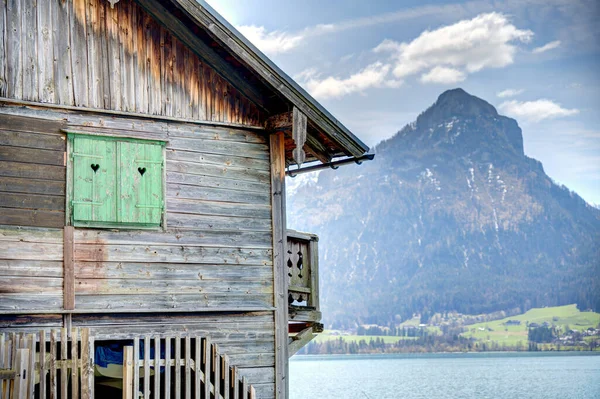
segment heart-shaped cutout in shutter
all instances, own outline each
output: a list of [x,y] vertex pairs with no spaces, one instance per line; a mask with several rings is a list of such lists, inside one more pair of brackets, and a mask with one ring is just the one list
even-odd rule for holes
[[94,172],[95,173],[97,172],[100,166],[98,165],[100,164],[91,164],[91,168]]
[[143,167],[138,167],[138,171],[143,177],[144,173],[145,175],[146,169],[145,167],[141,168]]

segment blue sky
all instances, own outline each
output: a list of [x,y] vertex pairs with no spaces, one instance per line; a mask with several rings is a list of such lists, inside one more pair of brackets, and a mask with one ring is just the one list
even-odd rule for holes
[[286,1],[280,0],[207,0],[212,6],[364,141],[371,146],[392,135],[434,102],[439,94],[447,89],[460,87],[494,105],[500,113],[516,118],[523,131],[526,154],[541,161],[550,177],[577,192],[589,202],[600,205],[600,14],[600,2],[596,0],[476,0],[464,2],[433,1],[323,0]]

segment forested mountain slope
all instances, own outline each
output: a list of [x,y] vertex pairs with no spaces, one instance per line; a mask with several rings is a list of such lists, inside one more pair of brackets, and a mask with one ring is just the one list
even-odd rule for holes
[[319,234],[321,262],[321,302],[326,322],[339,327],[351,327],[355,322],[385,325],[410,317],[414,313],[428,313],[454,310],[463,313],[474,314],[519,308],[523,311],[535,307],[577,303],[580,308],[600,310],[600,211],[566,188],[556,184],[546,175],[540,162],[524,155],[522,132],[515,120],[499,115],[492,105],[459,89],[444,92],[432,106],[393,137],[376,146],[376,159],[359,167],[343,167],[336,171],[323,171],[315,180],[299,185],[288,191],[288,226]]

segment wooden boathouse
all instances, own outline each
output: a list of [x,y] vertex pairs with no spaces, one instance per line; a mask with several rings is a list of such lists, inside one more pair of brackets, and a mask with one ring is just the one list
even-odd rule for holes
[[203,1],[189,0],[0,0],[0,398],[101,398],[121,392],[124,398],[288,398],[288,358],[322,330],[319,308],[317,236],[286,229],[285,176],[291,165],[298,172],[368,159],[367,147]]

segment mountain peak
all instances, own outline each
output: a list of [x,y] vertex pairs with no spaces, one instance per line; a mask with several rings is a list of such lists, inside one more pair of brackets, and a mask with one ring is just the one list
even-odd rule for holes
[[416,122],[408,125],[400,131],[393,138],[378,145],[378,150],[410,148],[414,150],[432,148],[452,148],[452,153],[458,156],[464,156],[477,153],[485,157],[493,153],[500,156],[507,151],[524,157],[522,132],[515,120],[499,114],[493,106],[484,100],[468,93],[460,88],[444,91],[432,106],[418,116]]
[[435,104],[418,117],[417,124],[423,123],[427,125],[438,123],[452,117],[463,117],[463,118],[487,116],[496,117],[498,114],[495,108],[490,104],[484,100],[470,94],[460,88],[449,90],[442,93],[438,98]]

